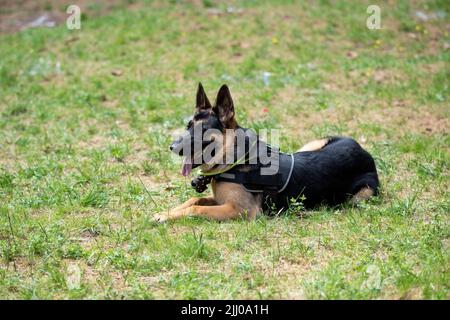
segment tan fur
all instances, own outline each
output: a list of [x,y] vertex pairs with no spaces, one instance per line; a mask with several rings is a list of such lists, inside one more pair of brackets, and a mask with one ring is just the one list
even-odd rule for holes
[[323,138],[325,139],[315,140],[310,142],[303,146],[298,152],[313,151],[317,151],[323,148],[329,141],[329,139],[327,138]]
[[239,210],[240,214],[246,214],[248,219],[251,220],[255,218],[258,214],[262,212],[262,209],[260,205],[261,202],[259,198],[251,193],[245,190],[243,186],[238,184],[227,182],[217,182],[219,183],[213,181],[211,185],[212,186],[213,194],[214,198],[218,204],[233,203]]
[[212,205],[217,204],[212,196],[209,197],[200,198],[196,197],[190,198],[190,199],[181,205],[171,210],[174,211],[178,211],[194,205]]
[[216,150],[216,153],[210,163],[206,164],[202,164],[200,168],[204,172],[210,173],[217,171],[223,171],[229,165],[226,162],[226,153],[232,153],[234,149],[235,135],[236,137],[235,131],[231,130],[226,130],[223,134],[219,136],[215,134],[210,135],[215,141],[219,141],[219,145],[223,147]]
[[222,205],[208,206],[197,206],[195,205],[179,211],[173,213],[169,215],[168,219],[176,219],[185,216],[202,216],[213,219],[219,221],[236,218],[240,215],[239,209],[232,203],[226,203]]
[[352,197],[351,202],[351,203],[355,203],[354,204],[368,199],[374,195],[375,193],[373,189],[369,187],[365,187],[361,189]]

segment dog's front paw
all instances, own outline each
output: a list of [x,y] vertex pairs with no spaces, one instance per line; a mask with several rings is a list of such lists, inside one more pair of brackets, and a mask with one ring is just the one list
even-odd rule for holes
[[153,216],[152,221],[158,223],[162,223],[166,222],[169,218],[169,215],[167,213],[163,213],[161,214],[157,214]]

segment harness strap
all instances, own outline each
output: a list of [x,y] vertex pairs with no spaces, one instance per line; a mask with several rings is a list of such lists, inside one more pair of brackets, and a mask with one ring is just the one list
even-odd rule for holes
[[290,154],[291,160],[291,165],[290,169],[289,174],[284,185],[281,190],[277,191],[280,193],[284,191],[284,190],[287,186],[288,185],[291,178],[294,166],[294,155],[292,154]]
[[232,172],[234,173],[226,172],[221,174],[214,177],[217,181],[223,181],[232,182],[245,185],[249,185],[267,187],[271,186],[276,187],[276,191],[282,185],[281,174],[278,173],[274,175],[267,176],[259,175],[259,173],[250,171],[251,172]]
[[289,183],[293,172],[294,164],[294,158],[293,154],[290,154],[290,165],[288,174],[284,182],[283,175],[279,172],[273,175],[260,175],[261,164],[249,171],[235,171],[234,169],[215,175],[214,178],[218,181],[230,182],[240,184],[248,191],[254,193],[263,193],[264,197],[269,196],[274,201],[276,201],[276,196],[285,190]]

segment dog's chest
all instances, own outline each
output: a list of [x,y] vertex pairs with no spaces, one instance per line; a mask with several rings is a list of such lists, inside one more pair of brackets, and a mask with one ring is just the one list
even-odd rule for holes
[[229,202],[236,204],[243,208],[248,208],[253,207],[257,204],[257,200],[252,194],[248,192],[240,185],[235,183],[225,182],[218,182],[213,179],[211,183],[212,190],[215,201],[220,205]]
[[240,190],[239,185],[233,183],[221,182],[217,182],[213,179],[211,182],[211,185],[214,198],[218,204],[223,204],[230,201],[231,200],[237,196]]

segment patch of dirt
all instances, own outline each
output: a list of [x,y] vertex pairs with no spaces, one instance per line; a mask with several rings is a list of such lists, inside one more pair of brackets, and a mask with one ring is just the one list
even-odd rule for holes
[[428,75],[432,74],[436,74],[442,70],[446,70],[447,66],[448,67],[444,61],[441,61],[437,62],[428,64],[424,64],[420,66],[424,74]]
[[71,237],[70,240],[73,241],[77,242],[82,246],[84,250],[90,250],[96,245],[97,239],[96,239],[100,234],[101,233],[95,231],[89,230],[84,230],[76,236],[75,237]]
[[14,171],[22,167],[22,168],[27,166],[27,162],[22,159],[17,158],[16,145],[12,143],[8,145],[0,145],[0,169],[4,169],[8,171]]
[[138,178],[135,178],[136,182],[139,183],[142,181],[142,184],[144,184],[145,188],[149,190],[151,190],[157,188],[161,186],[161,183],[157,181],[151,176],[142,174],[142,175],[139,176],[139,180]]
[[283,126],[283,134],[289,135],[293,137],[298,136],[302,140],[304,144],[308,142],[317,138],[311,130],[313,127],[321,125],[325,123],[337,123],[345,122],[349,119],[346,117],[344,112],[339,113],[335,110],[330,108],[325,110],[308,112],[306,111],[301,111],[294,117],[287,115],[284,118],[281,122]]
[[[401,294],[388,295],[389,299],[396,300],[418,300],[423,299],[422,289],[418,288],[413,288]],[[388,290],[384,290],[387,292],[388,292]]]
[[15,257],[14,260],[6,264],[6,269],[12,271],[17,271],[18,274],[25,275],[32,274],[35,265],[34,261],[31,260],[27,257]]
[[150,159],[147,154],[148,153],[150,149],[147,147],[143,145],[139,146],[137,143],[133,144],[135,147],[125,159],[126,164],[132,164],[140,167],[141,166],[143,162],[150,160]]
[[446,251],[450,251],[450,239],[448,238],[444,239],[441,242],[442,246],[445,252]]
[[82,140],[79,142],[78,147],[82,149],[92,150],[105,148],[111,144],[112,144],[113,140],[110,138],[103,136],[99,135],[95,135],[89,140],[88,141]]
[[114,288],[115,291],[126,292],[128,288],[128,285],[124,274],[118,271],[110,270],[107,271],[104,269],[101,271],[97,269],[90,266],[80,259],[75,261],[71,261],[71,263],[75,263],[80,269],[81,273],[81,283],[87,283],[96,287],[100,286],[102,281],[107,279],[102,279],[106,274],[110,282],[111,287]]
[[0,34],[13,33],[34,27],[53,27],[64,23],[69,15],[66,12],[66,8],[70,5],[76,5],[80,7],[82,15],[89,17],[101,16],[106,14],[120,6],[121,7],[133,8],[137,5],[124,0],[79,0],[75,1],[71,0],[1,0],[0,17]]
[[400,132],[412,132],[428,134],[439,134],[448,135],[450,132],[450,122],[449,118],[432,112],[425,106],[415,110],[413,108],[405,106],[403,102],[397,100],[393,106],[366,112],[358,117],[362,122],[375,122],[381,125],[388,126],[394,128]]
[[[411,101],[398,99],[392,102],[382,101],[374,101],[375,105],[371,108],[357,109],[353,107],[343,105],[337,110],[334,108],[328,108],[324,110],[308,112],[303,110],[298,112],[294,117],[290,114],[282,114],[282,119],[283,129],[291,136],[299,136],[303,142],[318,138],[314,136],[312,130],[315,126],[319,126],[325,124],[344,124],[347,129],[351,131],[359,131],[360,124],[377,124],[384,128],[389,128],[400,134],[411,132],[429,135],[446,135],[450,134],[450,118],[444,113],[438,110],[434,110],[425,105],[417,107]],[[282,99],[287,101],[282,103],[284,104],[295,101],[297,94],[291,89],[281,93]],[[305,101],[304,97],[298,97],[298,100]],[[340,100],[338,104],[345,103]],[[340,99],[336,97],[336,102]],[[307,101],[308,106],[311,102]]]

